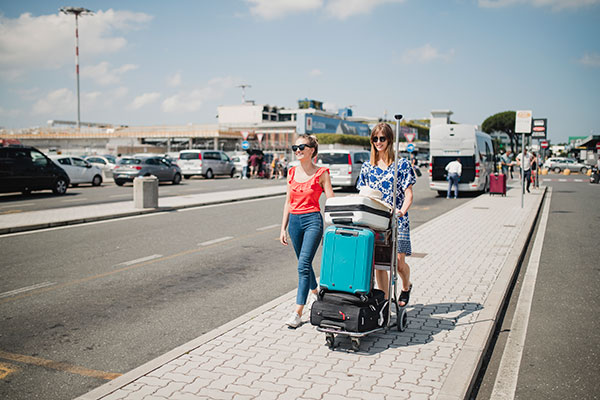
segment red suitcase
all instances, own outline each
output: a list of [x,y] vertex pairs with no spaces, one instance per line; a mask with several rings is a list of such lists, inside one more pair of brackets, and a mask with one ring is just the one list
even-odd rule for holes
[[490,182],[489,191],[490,195],[495,194],[500,194],[505,197],[507,189],[506,182],[506,176],[503,174],[491,174],[490,177]]

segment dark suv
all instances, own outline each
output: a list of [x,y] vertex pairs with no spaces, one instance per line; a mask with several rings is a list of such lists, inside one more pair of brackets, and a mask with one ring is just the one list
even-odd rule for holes
[[20,147],[0,147],[0,192],[20,192],[27,194],[35,190],[43,190],[50,189],[56,194],[60,195],[65,194],[70,182],[68,175],[64,170],[53,162],[41,152],[35,148],[26,146]]

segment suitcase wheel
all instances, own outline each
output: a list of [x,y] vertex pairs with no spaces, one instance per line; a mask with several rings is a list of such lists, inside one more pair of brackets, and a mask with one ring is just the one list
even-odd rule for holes
[[360,338],[354,337],[352,339],[351,337],[351,342],[352,350],[356,352],[359,351],[360,347]]
[[333,333],[327,333],[326,336],[326,342],[329,348],[333,350],[335,346],[335,338]]
[[408,324],[407,317],[407,313],[405,307],[400,307],[396,302],[396,305],[397,327],[398,331],[403,332],[405,331]]

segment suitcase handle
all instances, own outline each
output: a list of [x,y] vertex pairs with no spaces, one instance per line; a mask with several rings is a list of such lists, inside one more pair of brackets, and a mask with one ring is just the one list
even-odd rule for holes
[[[341,228],[338,228],[335,233],[335,234],[344,235],[357,236],[359,235],[358,231],[354,230],[349,230]],[[338,223],[334,220],[333,221],[334,223]],[[341,225],[341,222],[340,223]]]
[[352,224],[352,218],[333,218],[332,220],[333,224],[337,224],[344,225]]

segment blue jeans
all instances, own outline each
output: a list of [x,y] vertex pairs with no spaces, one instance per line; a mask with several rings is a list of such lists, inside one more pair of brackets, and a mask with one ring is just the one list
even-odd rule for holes
[[309,290],[313,290],[317,288],[317,284],[314,271],[312,266],[312,262],[320,243],[323,233],[323,222],[321,212],[313,212],[305,214],[290,214],[289,217],[288,231],[298,259],[298,289],[297,293],[296,304],[301,305],[305,305],[307,300]]
[[459,175],[455,173],[452,173],[448,175],[449,187],[448,185],[447,196],[449,199],[452,188],[453,185],[454,187],[454,194],[456,199],[458,196],[458,189]]

